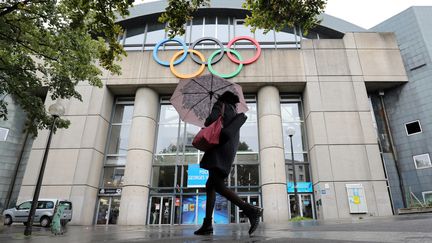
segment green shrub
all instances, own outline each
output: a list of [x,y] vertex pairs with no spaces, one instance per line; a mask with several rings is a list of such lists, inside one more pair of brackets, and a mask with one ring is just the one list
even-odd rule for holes
[[304,217],[297,216],[297,217],[292,218],[288,221],[292,222],[296,222],[308,220],[312,220],[312,218]]

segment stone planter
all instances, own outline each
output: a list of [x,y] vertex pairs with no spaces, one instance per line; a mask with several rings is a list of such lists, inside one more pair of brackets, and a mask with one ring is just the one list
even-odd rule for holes
[[424,213],[432,213],[432,208],[430,205],[429,207],[425,207],[409,208],[403,208],[399,209],[399,214],[407,214]]

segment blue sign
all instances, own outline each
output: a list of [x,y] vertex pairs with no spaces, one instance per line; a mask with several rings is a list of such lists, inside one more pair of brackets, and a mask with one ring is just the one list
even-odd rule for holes
[[[297,192],[301,192],[299,193],[306,192],[313,192],[312,185],[312,183],[310,182],[298,182],[296,183],[297,187]],[[294,191],[294,183],[292,182],[288,182],[287,185],[287,189],[289,193],[293,193]]]
[[190,188],[200,188],[205,187],[205,185],[209,176],[208,173],[208,171],[199,167],[199,164],[189,164],[188,166],[188,170],[187,187]]

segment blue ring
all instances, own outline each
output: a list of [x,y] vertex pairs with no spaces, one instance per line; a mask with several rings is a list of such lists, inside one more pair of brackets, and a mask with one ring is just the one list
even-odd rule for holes
[[176,65],[182,62],[186,59],[188,53],[187,48],[187,47],[184,41],[178,38],[173,38],[171,39],[165,38],[156,45],[153,51],[153,57],[155,61],[161,65],[168,67],[170,66],[170,62],[169,61],[165,62],[160,60],[157,55],[159,47],[167,42],[172,41],[174,41],[182,45],[184,52],[182,56],[176,61],[172,64],[175,65]]

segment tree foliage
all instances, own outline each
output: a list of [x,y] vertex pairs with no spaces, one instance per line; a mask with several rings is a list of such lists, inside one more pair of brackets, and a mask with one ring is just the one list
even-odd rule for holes
[[197,11],[198,8],[209,5],[210,0],[169,0],[169,4],[164,13],[159,17],[159,21],[163,23],[167,23],[167,29],[171,38],[177,35],[183,35],[185,32],[184,26],[187,21],[192,19],[193,13]]
[[[315,27],[321,21],[316,17],[323,12],[326,4],[327,0],[247,0],[242,6],[252,13],[245,19],[245,25],[250,26],[253,32],[258,28],[262,29],[266,32],[273,30],[280,31],[286,27],[301,27],[305,34],[311,29]],[[191,19],[194,12],[200,7],[206,6],[210,4],[210,0],[169,0],[169,5],[159,19],[160,22],[167,23],[167,29],[171,38],[177,35],[183,35],[185,32],[184,26],[187,21]]]
[[321,21],[316,17],[323,12],[326,4],[327,0],[247,0],[242,6],[251,11],[251,16],[246,17],[245,24],[252,27],[253,33],[257,28],[264,29],[264,34],[273,29],[277,31],[281,31],[286,27],[294,28],[295,27],[301,27],[305,34],[307,34],[309,30],[315,27]]
[[[47,128],[52,123],[52,119],[46,111],[42,99],[36,94],[47,91],[53,100],[75,98],[81,100],[81,95],[74,89],[79,82],[86,81],[92,85],[102,87],[100,76],[101,72],[100,67],[104,68],[114,73],[120,73],[120,67],[114,63],[125,53],[122,46],[118,44],[117,39],[122,30],[115,22],[117,14],[126,15],[133,1],[129,0],[65,0],[61,1],[51,0],[6,0],[0,2],[0,119],[7,119],[7,104],[4,97],[10,94],[16,101],[28,114],[26,128],[32,135],[37,135],[37,129]],[[61,119],[57,123],[57,127],[62,128],[68,127],[69,121]]]

